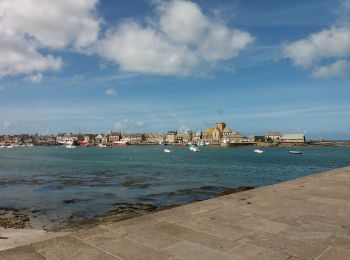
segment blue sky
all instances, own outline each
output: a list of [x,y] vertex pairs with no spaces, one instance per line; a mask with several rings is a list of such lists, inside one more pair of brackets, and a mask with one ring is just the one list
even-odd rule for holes
[[2,0],[9,5],[0,4],[0,55],[4,57],[0,63],[0,133],[12,133],[105,132],[117,130],[135,132],[161,132],[186,129],[203,130],[218,121],[225,121],[234,129],[247,135],[263,133],[270,130],[279,130],[283,133],[304,132],[308,138],[327,138],[350,139],[350,62],[350,28],[348,18],[350,7],[350,1],[279,1],[275,0],[215,1],[202,0],[194,1],[125,1],[97,0],[81,1],[75,7],[66,0],[59,4],[49,3],[45,10],[53,10],[51,15],[40,11],[35,0],[28,1],[26,16],[16,11],[20,6],[18,1]]

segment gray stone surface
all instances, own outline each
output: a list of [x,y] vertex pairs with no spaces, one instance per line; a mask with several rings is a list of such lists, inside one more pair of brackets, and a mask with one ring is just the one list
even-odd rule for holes
[[291,259],[322,259],[350,259],[350,167],[348,167],[269,186],[199,202],[111,224],[102,224],[97,227],[84,229],[65,236],[0,252],[0,259],[104,259],[122,259],[126,260],[149,259],[161,260],[214,259]]

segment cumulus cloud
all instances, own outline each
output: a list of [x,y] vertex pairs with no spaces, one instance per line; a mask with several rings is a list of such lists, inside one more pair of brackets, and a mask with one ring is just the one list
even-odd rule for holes
[[28,81],[34,84],[38,84],[38,83],[42,82],[43,78],[43,75],[40,73],[36,73],[38,74],[35,74],[28,76],[23,79],[26,81]]
[[109,30],[105,36],[98,45],[98,53],[105,58],[118,64],[121,70],[138,72],[151,74],[170,75],[189,75],[200,65],[231,59],[235,57],[253,41],[253,37],[247,32],[236,29],[232,29],[219,22],[205,15],[197,4],[189,1],[179,0],[166,1],[156,1],[156,11],[157,17],[146,25],[142,25],[135,21],[129,20],[122,23],[114,29]]
[[318,67],[320,66],[315,67],[312,73],[313,76],[316,77],[330,77],[342,75],[349,70],[350,66],[350,63],[346,60],[339,60],[329,65],[323,66]]
[[167,75],[176,74],[188,74],[189,70],[197,63],[197,59],[186,46],[178,46],[171,42],[162,34],[149,27],[142,27],[135,22],[125,22],[117,28],[109,31],[104,39],[99,44],[99,53],[108,60],[113,61],[119,64],[121,70],[153,74]]
[[140,121],[131,120],[131,119],[126,118],[114,124],[113,126],[116,131],[123,131],[128,132],[141,131],[144,125],[144,122]]
[[62,60],[60,58],[56,58],[51,55],[47,55],[45,56],[39,53],[29,41],[18,35],[10,31],[6,31],[0,26],[0,58],[0,77],[8,75],[13,75],[23,73],[28,74],[34,71],[56,70],[60,68],[62,64]]
[[95,7],[99,0],[79,0],[75,1],[65,0],[56,1],[36,0],[2,0],[0,3],[0,19],[3,26],[9,30],[29,36],[45,47],[56,48],[63,48],[70,45],[76,48],[80,48],[85,47],[97,40],[100,21],[95,14]]
[[95,14],[95,6],[99,0],[82,0],[74,1],[64,0],[56,1],[34,0],[0,0],[0,7],[0,77],[19,74],[30,74],[34,72],[41,72],[49,70],[58,70],[62,65],[62,59],[49,55],[44,55],[40,53],[43,48],[54,49],[62,49],[66,47],[76,50],[80,50],[96,41],[98,34],[100,21]]
[[110,96],[116,96],[117,94],[115,90],[115,89],[112,88],[108,88],[107,90],[106,88],[105,95]]
[[317,33],[312,34],[305,39],[300,40],[286,45],[284,50],[285,52],[285,56],[289,58],[293,61],[295,65],[301,66],[307,68],[311,66],[315,63],[325,58],[339,58],[349,56],[350,52],[350,28],[344,27],[332,28],[323,30]]
[[[294,64],[304,69],[311,69],[313,76],[320,77],[327,77],[336,76],[346,72],[348,67],[346,59],[350,56],[350,27],[345,25],[343,26],[335,26],[310,35],[306,38],[291,43],[285,44],[283,49],[285,57],[291,59]],[[333,64],[326,66],[321,66],[318,64],[324,60],[333,60]]]

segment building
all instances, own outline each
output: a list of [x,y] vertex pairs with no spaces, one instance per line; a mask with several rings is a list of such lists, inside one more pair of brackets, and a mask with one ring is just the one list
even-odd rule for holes
[[120,141],[121,139],[121,134],[119,133],[111,132],[108,136],[108,142],[112,143],[116,141]]
[[184,143],[192,142],[193,136],[193,135],[192,131],[188,131],[188,130],[177,134],[176,138],[177,142],[186,142]]
[[129,143],[133,144],[137,144],[143,142],[145,139],[144,134],[122,134],[122,140]]
[[158,144],[164,142],[165,140],[165,136],[162,134],[146,134],[145,137],[145,141],[149,143],[154,143]]
[[217,122],[214,128],[208,128],[205,130],[204,137],[205,141],[210,143],[231,142],[239,143],[244,141],[244,136],[240,133],[236,131],[232,131],[224,122]]
[[305,135],[303,134],[285,134],[287,135],[283,135],[280,140],[281,143],[305,143]]
[[168,133],[167,131],[166,137],[166,141],[170,143],[175,143],[177,135],[177,131],[169,131]]
[[104,144],[108,143],[108,137],[107,135],[99,134],[95,137],[95,141],[96,143],[100,143]]
[[270,139],[275,142],[279,142],[282,136],[280,132],[276,131],[270,131],[266,133],[265,136],[265,140]]
[[197,143],[201,142],[201,141],[203,137],[203,136],[202,132],[198,131],[193,134],[192,141]]

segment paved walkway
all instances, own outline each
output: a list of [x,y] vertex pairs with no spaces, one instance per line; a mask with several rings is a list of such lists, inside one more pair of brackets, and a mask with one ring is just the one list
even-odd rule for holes
[[257,189],[203,201],[112,224],[107,224],[73,233],[69,235],[0,252],[0,259],[112,259],[151,259],[155,260],[206,259],[214,260],[229,259],[337,259],[350,259],[350,167],[348,167]]

